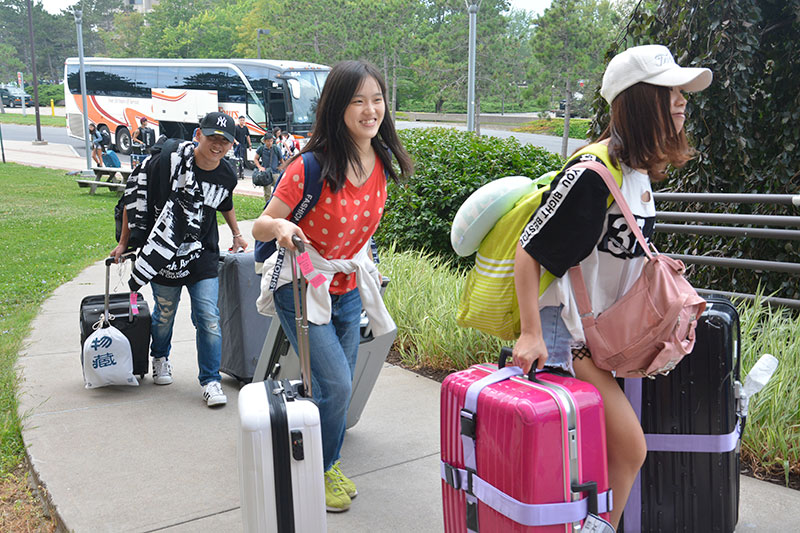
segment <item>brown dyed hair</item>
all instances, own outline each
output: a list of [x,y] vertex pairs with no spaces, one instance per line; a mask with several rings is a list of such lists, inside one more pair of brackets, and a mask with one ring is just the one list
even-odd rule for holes
[[679,169],[695,155],[694,149],[689,145],[684,131],[676,132],[671,113],[670,93],[671,88],[640,82],[626,89],[615,98],[611,107],[611,122],[598,140],[610,139],[608,149],[612,161],[616,166],[619,160],[632,168],[646,169],[652,181],[657,182],[666,179],[665,168],[668,163]]

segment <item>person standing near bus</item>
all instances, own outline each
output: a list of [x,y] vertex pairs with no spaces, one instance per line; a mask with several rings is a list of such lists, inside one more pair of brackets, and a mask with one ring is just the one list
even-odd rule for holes
[[155,133],[153,129],[148,127],[148,122],[147,118],[143,117],[140,120],[140,126],[134,133],[131,140],[136,144],[142,147],[144,154],[149,154],[152,146],[155,144]]
[[247,151],[251,146],[249,130],[246,125],[246,117],[243,115],[239,115],[234,135],[235,139],[234,154],[244,162],[247,158]]
[[245,250],[248,246],[239,229],[233,205],[233,191],[238,181],[233,170],[224,158],[234,140],[234,125],[232,117],[220,112],[210,112],[200,122],[196,148],[190,141],[183,142],[165,159],[163,152],[152,155],[129,176],[125,192],[122,229],[119,245],[109,253],[117,260],[130,246],[140,249],[128,283],[132,292],[146,284],[151,283],[154,299],[151,326],[152,377],[156,385],[167,385],[173,383],[172,366],[169,360],[174,320],[183,287],[187,288],[191,302],[191,317],[196,329],[196,347],[202,396],[209,407],[226,405],[228,399],[222,390],[220,372],[222,337],[218,300],[219,237],[216,213],[221,212],[233,235],[233,248]]
[[[411,159],[401,144],[391,120],[384,120],[389,111],[385,100],[386,86],[378,69],[365,61],[344,61],[333,67],[321,92],[313,133],[302,151],[312,153],[319,163],[323,183],[318,202],[297,225],[289,220],[292,209],[302,201],[305,174],[302,156],[297,155],[291,160],[266,209],[253,225],[253,237],[264,242],[275,238],[278,246],[295,250],[291,238],[296,235],[303,240],[315,270],[324,274],[325,283],[309,287],[307,302],[309,322],[309,345],[313,398],[319,407],[322,435],[326,506],[329,512],[347,511],[357,493],[355,485],[341,471],[340,458],[359,342],[362,304],[376,336],[395,327],[380,297],[380,277],[370,251],[370,240],[382,216],[386,200],[388,178],[395,180],[407,177],[412,171]],[[262,280],[271,280],[276,267],[279,275],[274,292],[266,283],[257,302],[259,312],[276,315],[297,353],[297,343],[290,269],[287,262],[278,267],[277,252],[264,263]],[[399,163],[400,175],[392,166],[392,157]]]
[[102,158],[103,150],[103,140],[102,136],[96,127],[94,123],[89,123],[89,131],[90,141],[92,145],[92,156],[93,160],[97,165],[99,167],[104,167]]

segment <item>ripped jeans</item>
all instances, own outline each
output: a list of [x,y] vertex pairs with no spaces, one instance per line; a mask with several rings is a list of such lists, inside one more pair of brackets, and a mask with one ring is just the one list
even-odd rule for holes
[[[196,330],[196,343],[199,372],[198,377],[202,387],[209,382],[221,380],[219,372],[222,342],[218,304],[218,277],[204,279],[186,286],[191,300],[191,318]],[[183,287],[151,283],[155,303],[151,317],[151,354],[153,358],[169,357],[175,316]]]

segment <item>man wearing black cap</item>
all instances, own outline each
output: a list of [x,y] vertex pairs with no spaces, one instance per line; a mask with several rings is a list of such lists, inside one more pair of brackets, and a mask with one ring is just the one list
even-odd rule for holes
[[154,154],[130,175],[125,192],[122,231],[119,244],[110,254],[117,258],[129,248],[140,248],[129,282],[131,292],[150,282],[155,300],[151,320],[151,347],[153,381],[163,386],[173,382],[169,356],[175,314],[183,287],[187,288],[191,299],[192,321],[196,329],[196,342],[200,384],[203,389],[203,397],[209,407],[223,405],[228,401],[220,385],[221,333],[217,303],[218,285],[219,238],[215,212],[220,211],[233,234],[233,247],[244,249],[248,246],[238,227],[232,201],[232,192],[238,182],[234,171],[223,158],[233,144],[235,127],[233,118],[221,112],[211,112],[202,118],[197,136],[197,146],[188,141],[182,143],[173,151]]

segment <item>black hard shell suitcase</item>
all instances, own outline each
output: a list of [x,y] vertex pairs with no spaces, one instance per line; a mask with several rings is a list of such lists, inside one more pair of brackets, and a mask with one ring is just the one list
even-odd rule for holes
[[[620,529],[626,533],[643,532],[734,532],[738,519],[739,489],[740,433],[737,399],[740,387],[740,330],[738,313],[729,300],[719,297],[708,297],[706,310],[698,321],[695,347],[668,376],[660,376],[653,380],[641,378],[641,402],[635,402],[637,380],[624,379],[626,394],[640,417],[648,443],[647,458],[626,506]],[[655,451],[664,448],[678,449],[682,451]],[[703,448],[715,451],[696,451]]]
[[252,381],[254,374],[272,318],[259,313],[255,303],[260,294],[261,277],[255,273],[255,265],[254,252],[243,253],[223,253],[220,258],[219,269],[219,294],[218,303],[222,333],[222,352],[220,370],[241,382],[248,383]]
[[[133,361],[133,374],[143,378],[148,372],[151,318],[149,307],[141,293],[137,292],[137,304],[138,314],[133,315],[130,304],[130,293],[124,293],[108,294],[109,288],[109,274],[111,262],[109,257],[106,261],[106,292],[109,302],[110,324],[120,330],[130,342]],[[105,294],[88,296],[82,299],[80,306],[80,314],[81,350],[85,340],[94,331],[93,327],[101,318],[104,312]]]

